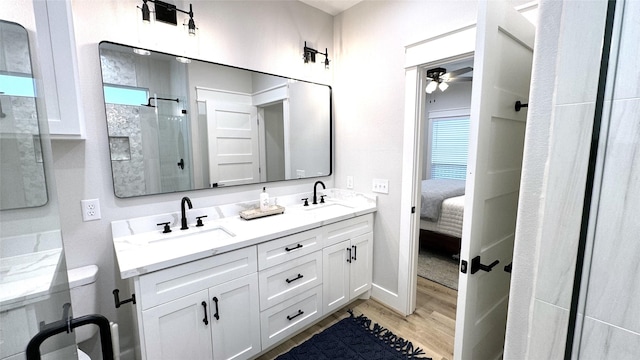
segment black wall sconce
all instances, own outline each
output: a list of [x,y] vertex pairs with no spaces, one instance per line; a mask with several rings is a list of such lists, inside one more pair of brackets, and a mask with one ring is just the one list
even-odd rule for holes
[[326,69],[330,68],[329,67],[330,60],[328,58],[328,50],[329,49],[325,48],[325,53],[320,52],[315,49],[308,47],[307,48],[306,41],[305,40],[303,51],[303,57],[304,63],[308,63],[310,62],[315,63],[316,61],[316,54],[324,55],[325,57],[324,64]]
[[155,19],[158,21],[173,25],[177,25],[177,12],[180,12],[189,15],[189,20],[187,24],[189,36],[195,36],[196,30],[197,29],[193,18],[194,15],[191,3],[189,6],[189,11],[179,9],[174,5],[158,0],[143,0],[143,4],[140,8],[142,13],[142,20],[145,22],[149,22],[151,17],[151,12],[147,3],[150,2],[155,4],[154,10],[155,14]]

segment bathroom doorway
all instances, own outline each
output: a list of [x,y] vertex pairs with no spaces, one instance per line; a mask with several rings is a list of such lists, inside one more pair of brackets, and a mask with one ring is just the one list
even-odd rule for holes
[[[402,203],[413,209],[420,203],[420,183],[417,179],[417,171],[421,169],[423,154],[419,152],[423,140],[421,121],[427,108],[426,102],[420,93],[425,89],[427,71],[433,65],[474,57],[474,78],[472,89],[470,135],[461,248],[461,262],[457,305],[454,359],[500,357],[503,349],[510,280],[510,274],[507,270],[512,257],[526,119],[526,111],[517,111],[514,107],[515,101],[528,102],[535,29],[533,25],[505,2],[480,2],[477,25],[467,27],[423,41],[406,48],[406,72],[405,163],[413,164],[413,169],[403,172],[403,186]],[[406,300],[409,314],[415,309],[416,295],[414,276],[417,266],[419,219],[413,212],[401,214],[401,224],[407,224],[407,243],[399,249],[409,258]],[[489,272],[499,264],[495,271]]]
[[462,233],[462,222],[464,214],[464,190],[467,170],[468,144],[469,139],[471,91],[473,72],[473,57],[455,61],[435,64],[426,70],[428,74],[437,71],[435,80],[427,77],[427,88],[441,81],[447,85],[441,88],[434,86],[423,93],[425,108],[423,112],[422,135],[423,139],[420,151],[423,155],[421,169],[418,173],[421,188],[420,223],[417,276],[425,278],[455,290],[458,288],[460,249]]

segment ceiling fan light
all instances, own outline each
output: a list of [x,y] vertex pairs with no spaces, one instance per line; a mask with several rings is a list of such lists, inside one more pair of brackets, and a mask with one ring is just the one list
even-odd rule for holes
[[446,82],[443,82],[438,85],[438,86],[441,91],[445,91],[449,86]]
[[435,81],[431,81],[426,87],[425,91],[429,94],[433,93],[436,89],[438,85],[439,84]]

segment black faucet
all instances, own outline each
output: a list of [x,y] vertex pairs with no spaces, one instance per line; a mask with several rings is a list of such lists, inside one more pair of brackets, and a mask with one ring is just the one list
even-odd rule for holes
[[316,192],[317,186],[318,184],[322,185],[322,188],[325,189],[326,189],[325,184],[321,181],[316,181],[314,185],[314,189],[313,198],[312,204],[316,205],[317,203],[317,190]]
[[186,214],[185,203],[188,205],[189,209],[192,209],[192,205],[191,200],[187,197],[186,196],[182,198],[181,203],[181,230],[185,230],[188,229]]

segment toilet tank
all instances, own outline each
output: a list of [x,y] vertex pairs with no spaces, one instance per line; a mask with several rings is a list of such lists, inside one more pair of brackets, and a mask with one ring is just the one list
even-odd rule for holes
[[[72,312],[74,318],[90,314],[97,314],[97,302],[96,281],[98,269],[97,265],[90,265],[68,270],[68,276],[72,306]],[[74,330],[76,333],[76,342],[80,343],[89,339],[97,332],[97,326],[88,326],[79,327]]]

